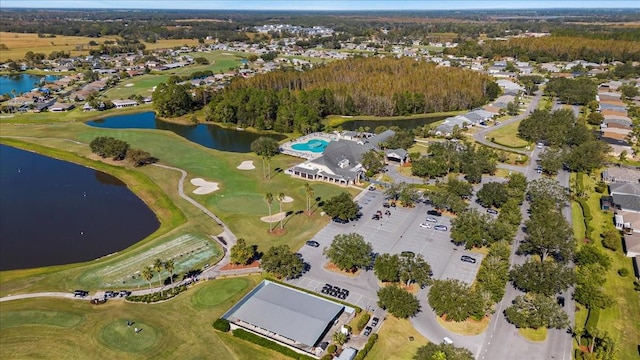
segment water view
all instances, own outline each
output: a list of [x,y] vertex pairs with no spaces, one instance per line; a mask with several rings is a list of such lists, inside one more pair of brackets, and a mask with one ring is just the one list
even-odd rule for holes
[[0,144],[0,234],[0,270],[20,269],[63,264],[92,260],[124,249],[143,239],[159,227],[159,223],[154,213],[117,178],[92,169],[6,146]]
[[12,74],[10,75],[0,75],[0,94],[9,94],[12,96],[27,92],[44,84],[44,82],[52,82],[60,78],[60,76],[50,75],[42,76],[44,75],[20,74]]
[[285,136],[274,134],[261,134],[250,132],[224,128],[214,125],[205,124],[191,125],[183,125],[166,122],[156,119],[154,112],[145,112],[136,114],[117,116],[107,118],[88,122],[88,125],[96,127],[118,129],[128,128],[141,129],[150,129],[169,130],[193,142],[209,148],[223,151],[244,153],[249,152],[251,143],[260,136],[268,136],[281,141]]

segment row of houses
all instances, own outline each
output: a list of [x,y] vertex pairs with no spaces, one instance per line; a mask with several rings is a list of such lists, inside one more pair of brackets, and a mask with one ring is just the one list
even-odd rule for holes
[[631,133],[633,129],[633,121],[628,115],[627,105],[622,99],[622,94],[616,90],[623,84],[619,81],[612,81],[600,85],[596,99],[599,103],[599,112],[603,115],[604,119],[600,127],[601,133],[601,139],[611,146],[612,150],[611,154],[618,157],[623,151],[628,154],[632,154],[631,139]]

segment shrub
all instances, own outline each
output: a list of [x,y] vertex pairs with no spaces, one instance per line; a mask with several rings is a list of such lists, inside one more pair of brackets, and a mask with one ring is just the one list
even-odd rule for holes
[[359,351],[355,357],[354,360],[363,360],[374,345],[377,341],[378,339],[378,335],[379,334],[375,333],[370,336],[370,337],[362,350]]
[[614,229],[607,229],[603,234],[602,244],[604,247],[609,249],[613,251],[617,251],[619,250],[621,245],[618,231]]
[[313,360],[313,358],[309,356],[299,353],[289,348],[262,337],[254,334],[242,329],[236,329],[232,331],[234,337],[235,337],[251,342],[255,344],[275,351],[295,359],[309,360]]
[[228,321],[226,319],[218,318],[218,319],[214,321],[213,325],[214,329],[215,329],[222,332],[228,332],[230,329],[230,325]]
[[148,294],[136,296],[129,296],[124,299],[133,302],[138,302],[151,303],[169,299],[179,294],[187,289],[187,285],[183,284],[170,289],[165,291],[150,293],[152,294]]
[[330,354],[334,354],[337,350],[337,345],[333,344],[331,344],[327,349],[327,353]]
[[361,316],[356,325],[356,328],[358,332],[362,331],[370,319],[370,315],[367,313],[366,313]]
[[322,360],[331,360],[333,359],[333,355],[329,354],[325,354],[321,359]]
[[622,268],[618,270],[618,274],[622,277],[624,277],[628,276],[629,272],[629,270],[625,268]]

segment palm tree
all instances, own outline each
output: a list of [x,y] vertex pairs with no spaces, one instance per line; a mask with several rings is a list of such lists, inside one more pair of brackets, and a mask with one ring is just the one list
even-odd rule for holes
[[161,273],[164,268],[163,263],[159,258],[158,258],[154,260],[153,266],[153,270],[158,273],[160,285],[162,285],[161,277]]
[[280,225],[282,231],[283,228],[283,223],[284,217],[282,214],[282,205],[284,198],[285,200],[285,195],[284,193],[280,193],[277,198],[277,199],[279,203],[280,215],[281,213],[280,221]]
[[266,193],[265,197],[264,199],[268,206],[269,214],[269,232],[273,231],[272,230],[271,225],[271,216],[272,214],[271,205],[273,201],[273,194],[271,193]]
[[307,198],[307,212],[309,216],[311,214],[310,209],[310,201],[314,194],[314,190],[313,189],[308,182],[305,185],[305,190]]
[[170,259],[163,263],[163,265],[165,270],[166,270],[169,272],[169,276],[171,285],[173,284],[173,273],[175,265],[174,261],[171,259]]
[[151,267],[146,267],[142,272],[141,274],[142,278],[148,282],[150,290],[151,290],[151,281],[153,277],[153,271]]

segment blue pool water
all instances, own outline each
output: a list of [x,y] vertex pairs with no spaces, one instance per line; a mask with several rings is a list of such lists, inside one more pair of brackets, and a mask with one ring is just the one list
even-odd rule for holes
[[313,139],[308,141],[304,143],[298,143],[291,146],[293,150],[302,151],[306,151],[316,153],[322,153],[325,149],[328,144],[328,142],[324,140],[317,139]]

